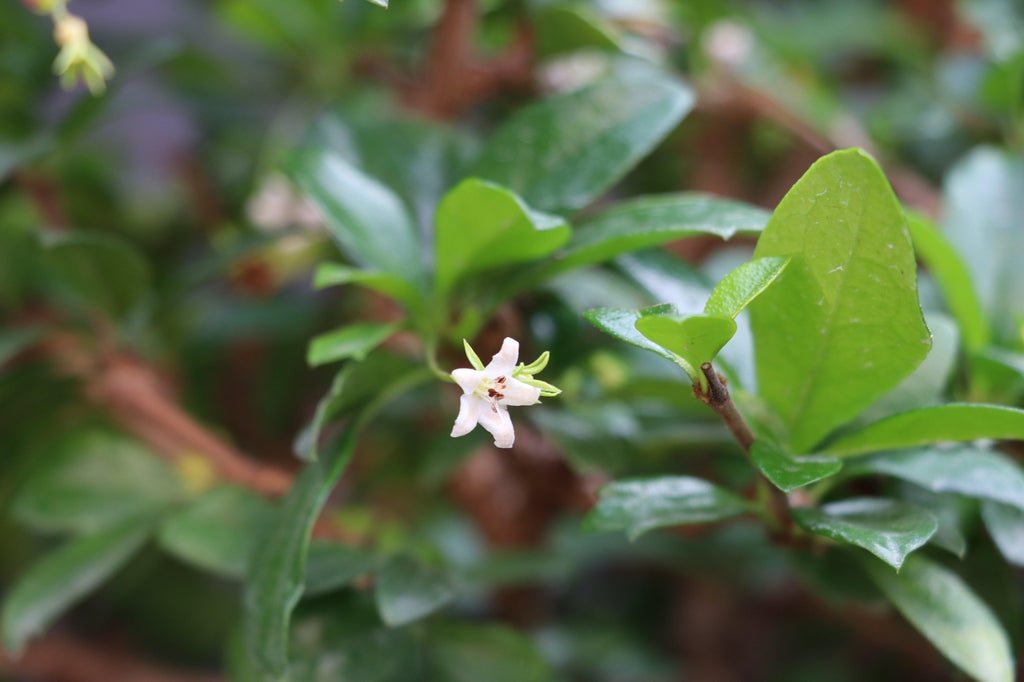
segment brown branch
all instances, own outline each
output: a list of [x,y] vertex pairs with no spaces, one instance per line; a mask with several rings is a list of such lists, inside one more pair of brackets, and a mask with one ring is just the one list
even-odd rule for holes
[[20,657],[14,658],[0,650],[0,674],[22,680],[42,680],[53,682],[225,682],[221,675],[165,669],[127,653],[59,634],[51,634],[34,641]]

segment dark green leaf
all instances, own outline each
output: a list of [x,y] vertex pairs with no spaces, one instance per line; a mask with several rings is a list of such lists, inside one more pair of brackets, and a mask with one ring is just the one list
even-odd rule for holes
[[453,599],[454,594],[447,580],[443,574],[408,557],[394,557],[375,575],[375,592],[377,607],[382,619],[387,625],[395,627],[416,621],[447,605]]
[[756,465],[770,482],[783,491],[788,492],[834,475],[842,469],[842,461],[834,457],[815,455],[795,457],[764,440],[759,439],[753,443],[750,453]]
[[245,489],[234,486],[220,486],[207,492],[190,504],[167,518],[159,529],[158,540],[163,548],[180,559],[206,570],[232,578],[241,578],[245,576],[250,558],[264,528],[273,516],[272,507],[262,497]]
[[363,360],[368,354],[393,334],[401,327],[401,323],[356,323],[317,336],[312,339],[307,354],[307,363],[312,367],[348,359]]
[[649,64],[631,61],[618,63],[611,72],[594,83],[577,91],[554,97],[522,110],[497,131],[483,151],[474,174],[508,187],[524,198],[529,205],[546,211],[569,211],[586,206],[625,174],[671,130],[693,106],[695,96],[682,83]]
[[965,441],[984,439],[1024,440],[1024,410],[1005,406],[978,404],[948,404],[917,409],[897,414],[867,426],[853,433],[838,438],[826,446],[824,452],[841,456],[858,455],[875,451],[913,447],[945,441]]
[[789,446],[796,454],[806,452],[833,429],[846,422],[907,376],[927,354],[931,341],[919,307],[916,286],[914,254],[901,209],[883,173],[869,156],[856,149],[832,153],[816,162],[782,200],[760,238],[754,256],[790,256],[793,260],[782,275],[750,305],[760,394],[788,427]]
[[12,586],[4,603],[2,617],[4,647],[11,653],[17,654],[30,638],[43,631],[62,613],[114,574],[144,543],[152,527],[151,519],[147,517],[128,521],[70,541],[35,564]]
[[902,566],[907,555],[927,543],[938,529],[938,522],[932,514],[924,509],[893,500],[878,498],[856,498],[831,503],[819,508],[796,508],[792,511],[794,520],[808,531],[833,540],[860,546],[897,569]]
[[988,531],[999,550],[1008,561],[1017,566],[1024,567],[1024,509],[1018,506],[1012,506],[995,502],[985,502],[982,506],[982,515]]
[[661,478],[613,482],[601,489],[598,503],[584,520],[584,528],[596,531],[624,531],[632,540],[651,529],[676,525],[714,522],[746,513],[749,507],[744,500],[704,480],[688,477],[663,477]]
[[774,257],[766,257],[752,260],[734,269],[715,286],[704,308],[705,314],[734,318],[744,309],[780,275],[790,262],[790,258]]
[[550,671],[532,643],[520,633],[505,626],[470,624],[445,624],[431,629],[430,634],[436,670],[434,679],[439,682],[545,682],[552,679]]
[[370,572],[377,564],[376,557],[364,549],[326,542],[312,542],[309,548],[306,567],[305,585],[302,593],[306,596],[315,596],[331,592],[347,585]]
[[383,272],[354,268],[333,263],[325,263],[318,266],[314,275],[314,287],[320,289],[332,286],[353,283],[385,294],[409,306],[414,306],[418,304],[422,295],[407,281],[397,276]]
[[971,676],[982,682],[1012,682],[1014,678],[1013,658],[1007,637],[1000,623],[988,608],[954,572],[919,555],[908,559],[900,572],[896,573],[873,561],[865,564],[873,580],[902,614],[947,658]]

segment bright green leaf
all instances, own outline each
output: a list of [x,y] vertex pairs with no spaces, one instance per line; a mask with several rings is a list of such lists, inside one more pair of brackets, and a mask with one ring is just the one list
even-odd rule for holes
[[1012,506],[995,502],[985,502],[982,506],[982,516],[988,531],[999,550],[1010,563],[1020,567],[1024,567],[1024,509],[1018,506]]
[[938,529],[938,522],[932,514],[924,509],[893,500],[878,498],[858,498],[834,502],[819,508],[796,508],[792,510],[794,521],[809,532],[840,542],[850,543],[862,547],[898,570],[908,555],[928,542]]
[[760,438],[753,443],[750,454],[755,464],[770,482],[783,491],[788,492],[834,475],[842,469],[842,461],[834,457],[821,455],[793,456]]
[[313,338],[307,351],[307,363],[312,367],[348,359],[363,360],[367,354],[381,344],[401,327],[401,323],[358,323],[336,329]]
[[438,289],[446,293],[462,277],[498,267],[536,260],[548,255],[564,244],[570,238],[570,227],[559,217],[533,211],[514,193],[494,183],[472,178],[464,181],[443,197],[437,211],[436,222],[436,273]]
[[1001,625],[986,604],[975,595],[960,577],[945,567],[919,556],[908,558],[899,574],[875,562],[865,562],[866,568],[876,584],[902,614],[947,658],[967,673],[981,682],[1012,682],[1014,678],[1013,658],[1007,637]]
[[760,394],[782,419],[789,432],[789,447],[797,454],[808,451],[834,428],[846,422],[907,376],[927,354],[931,341],[919,307],[916,287],[914,254],[901,209],[883,173],[869,156],[856,149],[832,153],[816,162],[783,198],[758,242],[754,257],[780,256],[793,258],[783,274],[750,305]]
[[548,211],[569,211],[586,206],[624,175],[672,129],[694,105],[694,95],[684,84],[649,64],[637,61],[619,62],[608,74],[594,83],[574,92],[553,97],[524,109],[514,116],[493,135],[481,155],[474,174],[505,186],[519,194],[531,206]]
[[773,282],[789,264],[790,259],[781,257],[766,257],[752,260],[738,267],[725,276],[714,288],[704,308],[705,314],[734,318]]
[[66,610],[95,589],[117,571],[144,543],[152,527],[150,517],[128,521],[70,541],[35,564],[11,587],[4,603],[2,617],[4,647],[11,653],[19,653],[30,638],[43,631]]
[[453,598],[454,594],[447,580],[441,573],[410,558],[405,556],[395,558],[386,564],[375,576],[375,593],[377,606],[382,619],[388,625],[394,627],[407,624],[420,619],[447,605]]
[[418,304],[421,298],[420,292],[407,281],[397,276],[383,272],[350,267],[334,263],[323,263],[318,266],[314,275],[314,288],[321,289],[326,287],[353,283],[380,292],[410,306],[414,306]]
[[651,479],[618,481],[608,484],[600,490],[598,502],[584,520],[584,528],[595,531],[624,531],[631,540],[652,529],[683,524],[710,523],[743,514],[749,510],[746,502],[733,494],[704,480],[688,477],[663,477]]
[[674,307],[669,304],[663,304],[644,309],[634,310],[611,308],[601,308],[589,310],[583,314],[586,319],[602,331],[636,347],[653,352],[666,358],[675,361],[679,360],[668,351],[644,337],[636,328],[636,322],[645,315],[670,314],[675,312]]
[[736,324],[733,318],[698,314],[681,316],[669,315],[644,315],[635,322],[636,329],[647,339],[684,360],[691,369],[688,373],[694,382],[703,385],[706,380],[698,370],[703,362],[711,362],[722,348],[736,332]]
[[858,455],[874,451],[907,448],[945,441],[969,441],[979,439],[1024,440],[1024,410],[996,405],[958,403],[920,408],[891,416],[852,433],[838,438],[826,446],[824,452],[841,456]]

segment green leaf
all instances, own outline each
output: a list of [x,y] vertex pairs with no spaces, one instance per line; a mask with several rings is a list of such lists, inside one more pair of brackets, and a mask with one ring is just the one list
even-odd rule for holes
[[976,445],[958,445],[947,448],[934,447],[883,453],[848,463],[845,473],[851,476],[870,474],[888,475],[907,481],[934,492],[952,493],[1010,504],[1024,510],[1024,473],[1012,460],[997,452]]
[[356,284],[387,295],[411,307],[418,305],[421,301],[421,293],[407,281],[395,275],[379,271],[359,269],[334,263],[323,263],[318,266],[314,275],[314,287],[318,289],[351,283]]
[[633,310],[613,308],[601,308],[584,311],[584,316],[589,322],[602,331],[636,347],[653,352],[675,362],[679,360],[671,353],[648,339],[636,329],[636,322],[645,315],[669,314],[676,312],[671,304],[663,304],[639,310]]
[[436,212],[436,272],[438,291],[447,292],[460,278],[498,267],[531,261],[547,256],[565,243],[570,238],[570,228],[562,218],[534,211],[512,192],[494,183],[472,178],[464,181],[444,196]]
[[0,369],[8,361],[37,342],[44,335],[44,330],[39,327],[23,327],[0,330]]
[[812,533],[837,541],[856,545],[867,550],[885,562],[899,570],[908,554],[924,545],[938,531],[938,522],[932,514],[924,509],[893,500],[880,498],[857,498],[834,502],[819,508],[796,508],[791,511],[797,524]]
[[546,57],[581,50],[619,51],[621,38],[615,26],[596,13],[586,7],[563,4],[543,7],[537,13],[532,24],[537,32],[537,54]]
[[618,180],[654,147],[692,109],[695,99],[689,88],[655,67],[639,61],[619,62],[608,74],[594,83],[574,92],[554,97],[521,110],[496,132],[482,152],[474,174],[505,186],[519,194],[529,205],[545,211],[569,211],[585,207]]
[[211,489],[190,504],[165,519],[158,533],[158,541],[166,551],[186,562],[211,572],[231,578],[245,577],[250,558],[265,526],[272,519],[273,511],[271,505],[258,495],[240,487],[226,485]]
[[981,682],[1012,682],[1014,678],[1012,653],[1004,630],[987,605],[976,596],[960,577],[945,567],[919,556],[908,559],[898,574],[874,562],[866,562],[865,566],[875,583],[902,614],[945,656],[964,671]]
[[750,453],[755,464],[770,482],[786,493],[837,474],[842,467],[842,461],[834,457],[819,455],[802,456],[796,457],[762,439],[758,439],[753,443]]
[[758,242],[754,257],[789,256],[793,261],[771,286],[750,305],[760,395],[779,415],[788,431],[790,450],[796,453],[807,452],[834,428],[846,422],[906,377],[926,357],[931,341],[917,299],[914,255],[901,208],[881,171],[871,158],[857,149],[832,153],[816,162],[782,200]]
[[1020,567],[1024,567],[1024,509],[1018,506],[1012,506],[995,502],[985,502],[982,506],[982,515],[988,532],[1004,557],[1011,563]]
[[966,348],[971,351],[981,350],[989,344],[990,328],[967,267],[955,249],[927,218],[917,213],[907,211],[907,222],[917,255],[927,266],[940,288],[950,311],[958,323]]
[[1019,229],[1019,217],[1024,214],[1024,161],[1016,154],[990,147],[982,147],[971,152],[951,169],[947,176],[944,191],[943,231],[954,249],[962,257],[970,271],[972,282],[997,338],[1015,344],[1020,342],[1020,324],[1024,315],[1024,268],[1020,268],[1020,254],[1024,252],[1024,231]]
[[324,215],[331,235],[343,252],[360,265],[385,272],[418,285],[423,281],[422,246],[406,207],[388,188],[353,167],[338,154],[323,147],[310,146],[295,155],[289,164],[289,172],[301,189],[315,201]]
[[965,526],[968,518],[973,518],[976,507],[973,500],[956,494],[939,493],[911,484],[900,486],[900,499],[913,505],[927,510],[935,516],[939,525],[935,535],[930,539],[930,543],[945,549],[962,559],[966,555],[967,543],[965,535]]
[[374,555],[360,548],[346,546],[334,543],[320,542],[312,542],[309,548],[306,567],[304,595],[312,597],[328,593],[345,586],[370,572],[378,562]]
[[521,278],[521,286],[545,280],[563,272],[607,261],[622,254],[662,245],[673,240],[694,236],[716,236],[726,240],[738,233],[759,233],[768,221],[769,214],[763,210],[738,201],[695,192],[647,196],[620,202],[580,225],[575,231],[566,248],[553,259],[528,270]]
[[704,308],[705,314],[734,318],[771,284],[780,275],[790,262],[790,258],[774,257],[764,257],[747,262],[733,270],[722,279],[712,292]]
[[58,616],[113,575],[144,543],[152,527],[151,518],[146,517],[128,521],[70,541],[32,566],[11,588],[4,603],[2,617],[4,647],[13,654],[20,652],[29,639],[46,629]]
[[584,520],[584,528],[595,531],[624,531],[631,540],[652,529],[683,524],[709,523],[740,515],[749,511],[747,503],[739,497],[704,480],[688,477],[664,477],[651,479],[616,481],[601,488],[598,502]]
[[72,434],[65,438],[47,462],[28,479],[14,502],[14,513],[19,520],[37,530],[88,533],[138,516],[152,514],[172,504],[184,494],[179,477],[137,441],[107,432],[91,430]]
[[825,453],[843,456],[858,455],[874,451],[907,448],[945,441],[967,441],[979,439],[1024,440],[1024,410],[998,405],[955,403],[910,410],[878,421],[850,434],[837,438],[824,449]]
[[393,334],[401,327],[401,323],[356,323],[313,337],[307,352],[307,364],[313,367],[351,358],[360,361]]
[[736,332],[736,324],[733,318],[699,314],[682,316],[670,315],[646,315],[639,318],[635,323],[636,328],[644,337],[685,361],[690,368],[688,372],[693,382],[703,385],[706,381],[698,368],[705,362],[711,362],[722,348]]
[[375,576],[375,594],[377,606],[382,619],[388,626],[395,627],[416,621],[447,605],[453,599],[454,594],[445,576],[439,572],[408,557],[402,556],[390,560]]
[[523,635],[509,627],[497,625],[467,624],[450,623],[431,628],[429,635],[436,669],[431,679],[442,682],[547,682],[552,679],[550,671],[534,645]]

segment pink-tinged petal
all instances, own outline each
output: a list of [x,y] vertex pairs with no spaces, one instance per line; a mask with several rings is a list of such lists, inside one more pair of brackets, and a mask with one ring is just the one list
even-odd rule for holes
[[492,403],[481,402],[478,416],[479,422],[494,438],[494,445],[499,448],[511,448],[514,443],[514,429],[508,411],[503,406]]
[[504,388],[500,390],[504,397],[500,399],[501,404],[512,406],[524,406],[538,403],[540,399],[540,389],[529,385],[517,379],[507,377]]
[[478,422],[478,417],[482,410],[489,410],[489,405],[485,403],[474,395],[466,394],[460,397],[460,410],[452,429],[451,433],[451,437],[459,437],[467,434],[473,430]]
[[451,374],[464,393],[469,394],[473,393],[483,380],[487,378],[484,373],[473,369],[465,368],[460,368],[452,371]]
[[494,378],[504,376],[510,376],[518,361],[519,343],[514,339],[506,337],[499,352],[493,356],[491,362],[486,366],[485,371],[489,377]]

